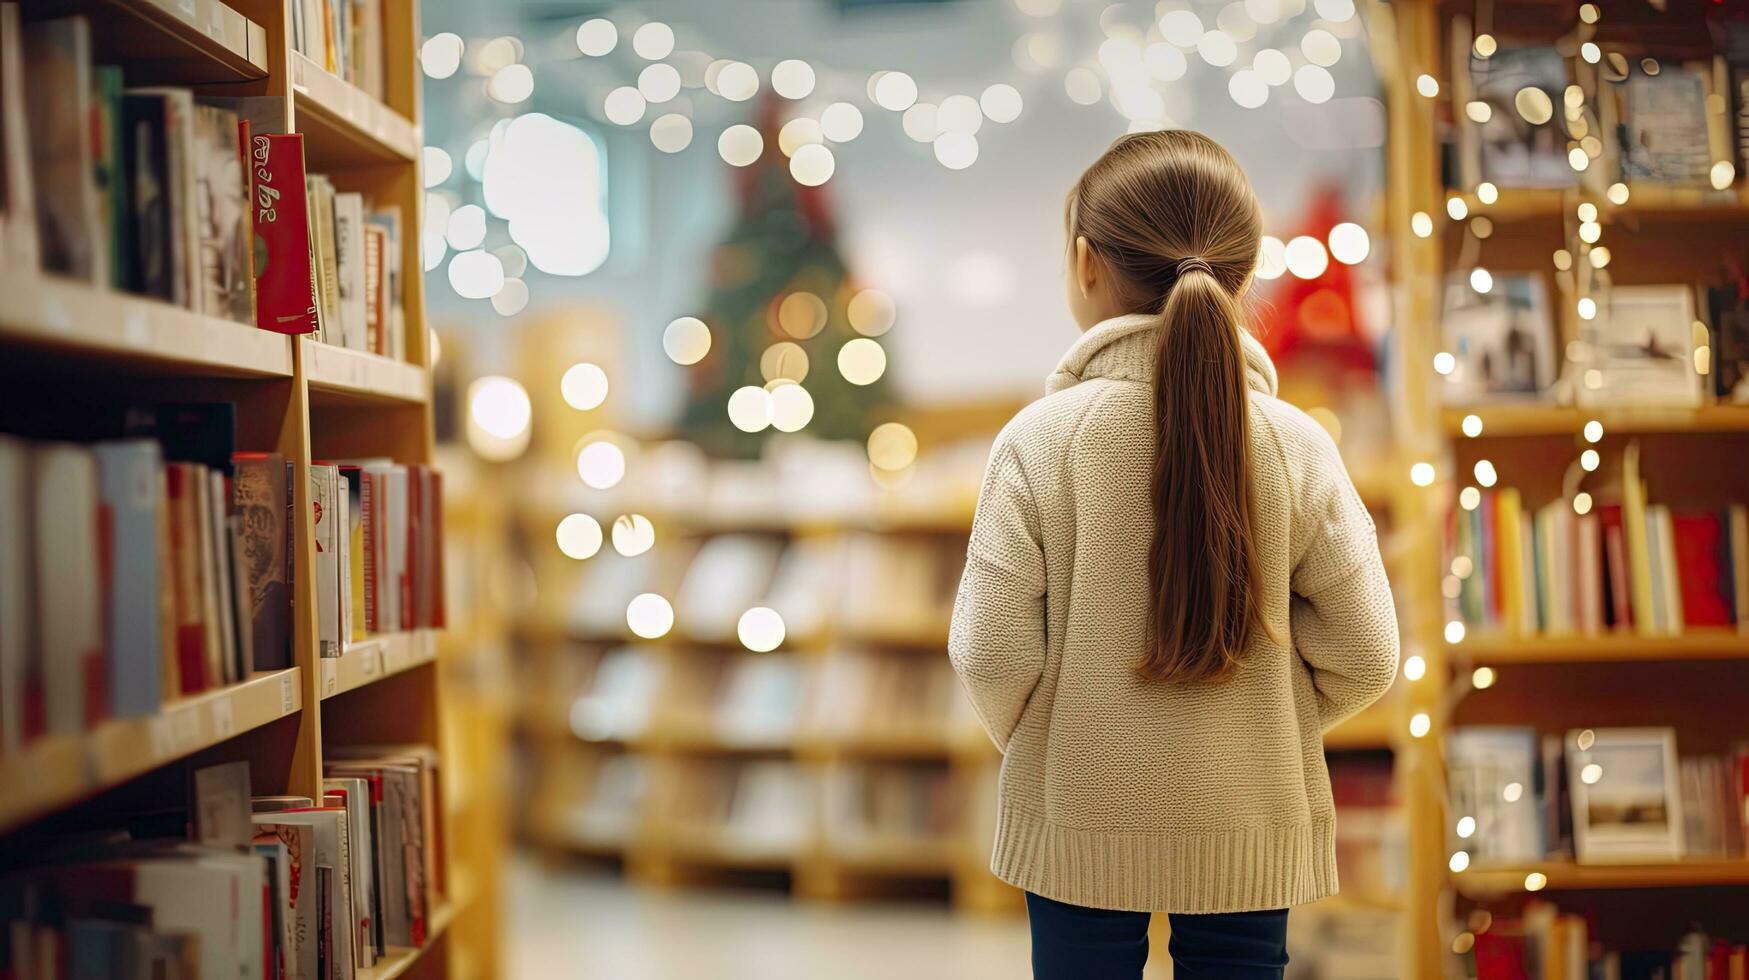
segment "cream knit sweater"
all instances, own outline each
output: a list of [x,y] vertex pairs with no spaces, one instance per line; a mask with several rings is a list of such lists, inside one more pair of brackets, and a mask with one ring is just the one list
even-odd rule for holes
[[1204,913],[1270,909],[1308,902],[1337,892],[1333,805],[1320,734],[1380,697],[1393,681],[1399,651],[1395,611],[1370,520],[1327,433],[1301,411],[1275,398],[1276,374],[1261,346],[1246,334],[1254,507],[1265,615],[1281,645],[1261,636],[1225,683],[1168,684],[1141,679],[1131,669],[1141,659],[1148,612],[1149,493],[1157,317],[1134,315],[1101,322],[1075,342],[1047,383],[1047,396],[1019,413],[995,441],[980,497],[950,633],[949,656],[986,728],[1002,752],[993,871],[1013,885],[1059,901],[1110,909]]

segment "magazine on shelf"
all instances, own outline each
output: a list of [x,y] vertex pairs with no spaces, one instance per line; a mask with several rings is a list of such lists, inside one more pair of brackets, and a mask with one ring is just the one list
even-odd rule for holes
[[1624,81],[1609,83],[1605,89],[1606,107],[1615,110],[1614,144],[1621,178],[1631,184],[1643,183],[1709,187],[1711,170],[1716,161],[1730,159],[1724,115],[1708,111],[1709,98],[1713,93],[1712,62],[1664,63],[1649,61],[1630,67]]
[[1695,306],[1693,289],[1686,285],[1613,286],[1599,297],[1596,317],[1582,322],[1580,336],[1598,383],[1577,386],[1580,405],[1691,407],[1702,401],[1702,377],[1695,371]]
[[1467,275],[1455,274],[1447,280],[1442,321],[1443,348],[1454,356],[1455,367],[1444,379],[1445,398],[1449,403],[1464,404],[1507,398],[1533,398],[1545,394],[1556,378],[1555,334],[1544,279],[1540,275],[1501,272],[1493,276],[1490,289],[1484,293],[1474,289]]
[[[1468,19],[1460,17],[1454,20],[1451,41],[1454,63],[1454,106],[1458,116],[1460,181],[1467,188],[1486,180],[1503,188],[1572,187],[1577,177],[1567,158],[1566,138],[1559,119],[1568,80],[1565,60],[1556,48],[1548,45],[1518,46],[1503,44],[1487,59],[1475,56]],[[1467,112],[1471,102],[1486,106],[1485,121],[1479,122]]]
[[1569,730],[1566,741],[1567,783],[1572,801],[1576,854],[1579,863],[1658,863],[1679,860],[1683,854],[1683,820],[1674,729],[1667,728],[1602,728]]

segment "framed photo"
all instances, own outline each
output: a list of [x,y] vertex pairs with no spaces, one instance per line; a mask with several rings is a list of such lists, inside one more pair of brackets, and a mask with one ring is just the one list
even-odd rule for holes
[[1568,731],[1566,738],[1567,776],[1573,812],[1574,843],[1579,864],[1643,864],[1676,861],[1682,856],[1683,824],[1675,734],[1670,728],[1601,728]]
[[[1569,79],[1564,56],[1552,45],[1520,46],[1502,45],[1487,59],[1473,54],[1471,28],[1466,18],[1456,18],[1452,29],[1453,82],[1459,140],[1459,167],[1466,187],[1486,179],[1503,187],[1572,187],[1578,179],[1567,159],[1567,138],[1558,119]],[[1472,111],[1470,105],[1486,106]]]
[[1542,276],[1502,272],[1493,277],[1488,293],[1477,292],[1463,274],[1447,280],[1442,319],[1443,348],[1453,354],[1456,363],[1445,379],[1445,400],[1452,405],[1542,396],[1555,379],[1554,330]]
[[1596,318],[1582,326],[1581,337],[1589,345],[1591,370],[1577,389],[1580,405],[1610,405],[1618,408],[1696,406],[1703,400],[1703,378],[1695,369],[1695,306],[1693,290],[1687,285],[1613,286],[1601,297]]

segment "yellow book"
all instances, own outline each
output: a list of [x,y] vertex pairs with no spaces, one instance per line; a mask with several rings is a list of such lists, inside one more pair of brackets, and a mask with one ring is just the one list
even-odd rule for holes
[[1518,489],[1511,487],[1500,489],[1496,496],[1497,506],[1495,528],[1499,556],[1497,560],[1500,576],[1501,611],[1503,623],[1509,633],[1523,633],[1527,631],[1527,609],[1524,600],[1526,570],[1525,566],[1526,544],[1522,531],[1522,502]]
[[1658,632],[1655,618],[1647,523],[1646,487],[1640,476],[1638,442],[1630,442],[1623,455],[1623,492],[1622,515],[1629,576],[1631,610],[1636,633],[1643,635],[1654,635]]

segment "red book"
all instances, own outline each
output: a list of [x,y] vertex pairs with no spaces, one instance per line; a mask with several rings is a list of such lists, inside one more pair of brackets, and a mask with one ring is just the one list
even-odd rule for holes
[[439,470],[429,468],[429,487],[428,504],[430,519],[429,553],[431,572],[432,613],[430,626],[444,629],[447,625],[445,599],[442,476]]
[[1674,514],[1672,520],[1677,577],[1681,593],[1683,617],[1687,627],[1706,626],[1728,626],[1733,624],[1733,598],[1728,574],[1729,558],[1725,527],[1717,512]]
[[317,331],[318,319],[307,204],[302,134],[254,134],[250,167],[253,192],[254,229],[258,252],[255,257],[257,273],[257,323],[260,328],[284,334],[305,334]]
[[201,586],[194,479],[204,478],[204,469],[196,464],[173,462],[166,464],[166,471],[170,524],[172,577],[175,612],[176,661],[181,693],[196,694],[217,682],[209,676],[205,654],[205,625],[200,602]]

